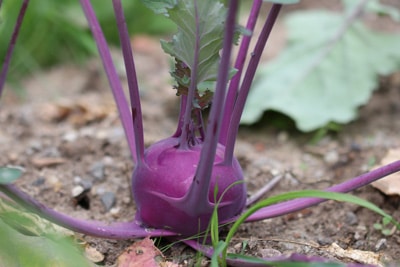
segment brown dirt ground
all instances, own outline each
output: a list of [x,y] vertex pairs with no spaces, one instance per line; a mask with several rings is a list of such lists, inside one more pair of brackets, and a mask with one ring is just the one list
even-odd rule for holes
[[[0,121],[0,166],[10,164],[25,167],[25,174],[19,182],[19,186],[45,204],[75,217],[108,221],[122,221],[131,219],[136,211],[131,201],[129,181],[133,166],[120,123],[99,62],[96,58],[83,66],[62,66],[37,74],[20,82],[25,92],[21,97],[8,88],[1,102]],[[309,144],[313,134],[304,134],[291,130],[283,130],[261,123],[255,126],[241,128],[236,148],[236,154],[244,169],[248,189],[250,194],[278,174],[283,174],[284,178],[268,195],[272,195],[293,190],[315,188],[321,189],[363,173],[382,158],[388,150],[400,146],[398,135],[400,131],[400,72],[382,79],[381,86],[367,105],[361,108],[359,118],[342,129],[339,133],[328,134],[315,144]],[[242,243],[248,243],[244,252],[259,256],[296,252],[309,255],[320,255],[345,262],[355,261],[328,251],[334,242],[344,249],[368,250],[372,255],[393,261],[400,259],[400,241],[399,230],[387,237],[373,228],[373,224],[380,221],[379,216],[365,209],[353,205],[329,201],[301,212],[281,217],[243,225],[233,241],[232,250],[241,250]],[[169,84],[168,64],[156,41],[143,36],[133,41],[140,80],[145,128],[145,141],[147,145],[170,135],[174,130],[178,106],[178,102]],[[358,196],[371,201],[400,221],[400,198],[396,196],[388,197],[369,185],[353,193]],[[105,255],[104,266],[113,266],[118,255],[135,240],[119,241],[83,237],[87,242]],[[88,195],[90,206],[89,210],[74,204],[71,191],[81,180],[92,182],[92,188]],[[164,253],[170,259],[190,267],[195,258],[194,252],[180,243]],[[105,192],[112,192],[117,198],[112,210],[106,211],[99,198]],[[278,32],[272,42],[282,44],[282,37]],[[93,169],[94,165],[101,166],[104,172],[99,174]],[[117,67],[122,68],[122,59],[116,55]]]

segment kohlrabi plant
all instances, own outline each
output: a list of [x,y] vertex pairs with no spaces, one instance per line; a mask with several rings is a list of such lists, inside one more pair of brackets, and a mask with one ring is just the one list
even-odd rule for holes
[[[249,44],[263,1],[254,0],[246,27],[237,26],[238,0],[220,2],[216,0],[143,0],[144,4],[154,11],[167,17],[177,25],[178,31],[171,41],[162,41],[163,50],[172,56],[175,64],[171,73],[175,81],[174,86],[180,99],[180,110],[175,133],[145,149],[138,82],[128,33],[120,0],[112,0],[128,79],[130,105],[126,99],[106,42],[93,9],[89,0],[79,0],[95,39],[120,115],[135,166],[132,176],[132,190],[137,210],[136,216],[129,222],[109,224],[96,221],[86,221],[63,214],[43,205],[10,183],[0,183],[0,190],[10,198],[53,222],[77,232],[104,238],[125,239],[152,236],[167,236],[176,240],[183,239],[189,245],[212,256],[212,250],[197,243],[197,239],[187,240],[207,230],[212,216],[217,214],[219,225],[231,224],[239,218],[246,223],[284,215],[323,202],[322,198],[299,198],[255,209],[249,215],[247,207],[255,202],[255,198],[247,199],[246,188],[241,167],[234,155],[234,150],[241,114],[264,47],[283,4],[294,2],[289,0],[275,0],[265,20],[253,51],[249,53]],[[388,165],[326,189],[331,192],[348,192],[400,170],[400,160]],[[24,0],[3,66],[0,78],[0,94],[4,84],[13,49],[29,0]],[[270,262],[295,261],[307,262],[321,260],[312,257],[293,255],[285,257],[265,259]],[[257,266],[264,263],[249,263],[244,259],[227,259],[227,264],[239,266]],[[236,43],[241,43],[235,63],[231,66],[232,46]],[[209,106],[210,110],[207,120],[203,120],[203,110]],[[245,69],[246,56],[251,56]]]

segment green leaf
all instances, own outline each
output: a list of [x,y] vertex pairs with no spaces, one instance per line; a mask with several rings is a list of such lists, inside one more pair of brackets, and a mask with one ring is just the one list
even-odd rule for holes
[[387,226],[389,223],[390,225],[390,221],[391,222],[389,218],[385,217],[383,217],[382,220],[383,226]]
[[166,14],[168,9],[175,7],[175,4],[176,6],[178,0],[142,0],[142,3],[147,7],[152,10],[157,14]]
[[195,45],[196,39],[200,39],[199,50],[199,58],[197,82],[198,84],[204,81],[212,81],[216,79],[219,60],[219,52],[222,47],[224,28],[224,23],[226,15],[226,9],[223,4],[218,1],[212,0],[203,0],[199,1],[187,0],[178,0],[176,5],[168,9],[167,13],[169,17],[178,26],[178,32],[171,41],[161,41],[164,51],[184,63],[192,70],[194,66]]
[[13,204],[1,199],[0,200],[0,266],[15,267],[21,266],[40,267],[50,267],[54,266],[67,267],[71,266],[84,267],[96,266],[85,258],[82,248],[73,242],[72,233],[43,219],[34,214],[20,210]]
[[[368,12],[374,13],[381,16],[387,16],[391,17],[394,21],[399,22],[400,22],[400,10],[396,8],[393,6],[383,4],[378,0],[369,0],[366,6],[365,10]],[[352,0],[342,0],[342,2],[346,10],[350,10],[359,2]]]
[[381,224],[377,223],[375,223],[374,225],[373,223],[373,228],[377,230],[382,230],[383,228]]
[[298,3],[301,1],[299,0],[264,0],[264,2],[269,2],[279,4],[293,4]]
[[293,118],[298,128],[303,131],[310,131],[324,126],[330,122],[347,123],[356,118],[357,114],[357,108],[368,101],[374,89],[378,87],[378,75],[387,75],[400,68],[400,35],[379,33],[371,31],[359,22],[352,23],[347,30],[341,33],[344,23],[342,15],[324,11],[296,12],[286,20],[289,32],[287,48],[272,62],[259,70],[258,77],[249,95],[242,118],[242,123],[247,124],[253,123],[260,119],[264,110],[273,110],[281,112]]
[[0,167],[0,184],[9,184],[13,182],[19,178],[22,174],[22,170],[18,168],[2,167]]
[[[294,191],[274,196],[268,198],[258,202],[253,206],[252,206],[239,216],[231,227],[231,228],[226,237],[225,241],[228,247],[234,235],[238,230],[240,225],[243,224],[248,217],[257,211],[263,208],[276,203],[298,198],[311,197],[316,198],[327,199],[345,202],[355,204],[368,209],[386,218],[398,228],[396,229],[400,229],[400,223],[395,220],[392,216],[386,213],[376,205],[370,202],[355,196],[344,193],[331,192],[327,191],[311,190],[303,190],[301,191]],[[225,249],[222,254],[222,259],[225,260],[227,256],[227,249]]]
[[211,258],[211,266],[209,267],[216,267],[220,266],[219,263],[219,257],[223,250],[226,248],[227,244],[223,241],[219,241],[216,247],[214,248],[214,252]]

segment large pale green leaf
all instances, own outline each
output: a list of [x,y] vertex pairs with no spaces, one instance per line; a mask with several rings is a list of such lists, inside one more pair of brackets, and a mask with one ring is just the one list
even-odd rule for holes
[[254,123],[261,117],[264,110],[273,110],[281,112],[293,118],[301,131],[310,131],[324,126],[330,122],[347,123],[356,118],[358,106],[367,103],[373,90],[377,88],[378,82],[378,75],[387,75],[400,68],[400,35],[379,33],[371,31],[359,22],[354,22],[342,35],[340,29],[344,23],[342,15],[325,11],[296,12],[287,19],[288,35],[288,44],[286,49],[281,53],[277,59],[259,70],[256,82],[250,93],[241,122],[247,124]]
[[[368,12],[374,13],[381,16],[388,16],[392,19],[397,22],[400,22],[400,10],[394,6],[392,5],[387,5],[382,3],[381,4],[379,0],[370,0],[366,3],[365,10]],[[350,11],[353,7],[359,3],[358,1],[350,0],[342,0],[342,3],[346,11]]]

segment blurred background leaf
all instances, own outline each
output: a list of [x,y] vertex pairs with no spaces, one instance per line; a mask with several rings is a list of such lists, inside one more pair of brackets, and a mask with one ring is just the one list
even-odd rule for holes
[[[73,62],[81,63],[91,55],[98,53],[78,0],[65,0],[61,1],[43,0],[31,1],[27,10],[13,57],[8,78],[14,80],[19,79],[21,75],[28,74],[40,68],[50,67],[60,62]],[[176,27],[164,17],[155,15],[139,1],[123,0],[128,27],[131,35],[136,34],[165,34],[173,31]],[[4,0],[0,10],[0,62],[3,62],[6,51],[20,6],[22,1]],[[97,15],[109,43],[118,46],[118,35],[111,1],[92,1]]]
[[[271,111],[279,112],[293,119],[298,129],[304,132],[314,131],[323,128],[332,123],[345,124],[355,119],[358,114],[358,108],[368,102],[372,94],[379,86],[379,78],[400,70],[400,33],[387,33],[371,30],[362,22],[362,16],[346,16],[350,11],[346,9],[341,12],[314,10],[292,12],[285,19],[288,34],[286,47],[275,59],[260,67],[252,89],[247,100],[241,123],[246,124],[252,124],[261,119],[265,111]],[[394,7],[390,9],[386,5],[387,14],[392,18],[397,11]],[[361,1],[350,1],[352,5],[346,8],[357,8]],[[370,6],[366,5],[361,13]]]

